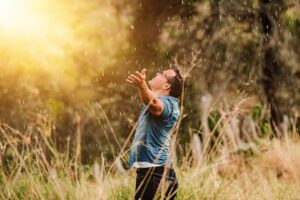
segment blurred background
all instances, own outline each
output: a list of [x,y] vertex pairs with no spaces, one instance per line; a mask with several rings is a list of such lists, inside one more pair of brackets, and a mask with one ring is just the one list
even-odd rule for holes
[[[222,114],[219,109],[228,111],[243,99],[251,97],[252,108],[249,112],[252,119],[260,119],[262,134],[273,130],[271,137],[279,137],[283,129],[282,124],[286,118],[293,123],[299,133],[300,123],[300,6],[298,1],[239,0],[235,1],[209,0],[169,0],[159,1],[143,0],[43,0],[0,0],[0,121],[18,130],[30,138],[41,135],[46,137],[62,152],[69,150],[70,155],[76,154],[76,138],[80,133],[81,157],[82,163],[90,163],[104,155],[109,160],[113,160],[120,150],[132,129],[132,122],[136,121],[142,104],[135,88],[125,83],[126,77],[132,72],[147,68],[147,78],[151,78],[157,71],[174,67],[180,68],[185,78],[185,89],[181,124],[177,138],[179,156],[186,154],[185,145],[192,139],[193,133],[201,136],[205,129],[201,120],[204,110],[203,105],[208,99],[213,105],[209,112],[209,126],[213,127]],[[244,125],[241,117],[239,126]],[[263,126],[271,121],[270,126]]]

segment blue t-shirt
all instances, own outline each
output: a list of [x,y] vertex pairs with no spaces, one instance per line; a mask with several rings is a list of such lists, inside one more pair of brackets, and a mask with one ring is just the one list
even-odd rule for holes
[[171,96],[159,96],[158,98],[162,101],[163,105],[163,110],[160,116],[157,117],[151,114],[146,105],[142,107],[134,137],[131,147],[130,151],[129,168],[133,167],[134,163],[143,163],[147,165],[158,166],[164,165],[171,162],[169,156],[169,149],[172,130],[176,123],[179,117],[180,113],[179,104],[179,100]]

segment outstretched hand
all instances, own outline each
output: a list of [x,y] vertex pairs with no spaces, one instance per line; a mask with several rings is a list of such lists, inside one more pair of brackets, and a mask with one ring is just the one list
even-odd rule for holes
[[133,74],[131,74],[127,77],[126,82],[127,82],[137,87],[141,88],[146,85],[146,80],[145,82],[146,76],[146,70],[144,67],[141,72],[137,71]]

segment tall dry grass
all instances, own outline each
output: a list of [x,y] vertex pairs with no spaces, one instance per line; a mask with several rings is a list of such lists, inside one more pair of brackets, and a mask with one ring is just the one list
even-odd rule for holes
[[[273,138],[267,123],[263,125],[267,127],[261,128],[261,118],[254,119],[249,116],[257,104],[257,100],[253,98],[247,98],[242,100],[233,107],[224,109],[218,108],[213,108],[214,102],[206,103],[204,107],[206,115],[201,117],[202,122],[208,122],[211,113],[217,110],[220,114],[212,129],[199,127],[200,133],[207,134],[205,140],[200,139],[201,135],[191,133],[191,141],[185,155],[175,167],[179,181],[178,199],[289,199],[300,199],[300,139],[290,123],[294,120],[285,120],[286,131],[283,138],[279,139]],[[6,124],[0,124],[1,137],[0,154],[0,199],[133,199],[134,195],[135,181],[134,171],[126,170],[121,163],[129,149],[123,148],[114,163],[110,162],[103,156],[101,160],[95,161],[94,165],[85,166],[80,163],[80,134],[77,134],[77,144],[75,158],[70,158],[68,152],[59,152],[54,146],[49,134],[45,134],[46,127],[39,129],[40,131],[33,133],[29,131],[23,133],[10,127]],[[79,117],[77,123],[80,123]]]

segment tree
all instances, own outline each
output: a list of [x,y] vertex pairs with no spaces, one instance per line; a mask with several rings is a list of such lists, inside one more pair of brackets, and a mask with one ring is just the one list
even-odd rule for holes
[[[272,39],[274,36],[274,31],[276,22],[279,21],[278,17],[282,11],[285,6],[283,1],[277,1],[275,7],[275,13],[280,13],[272,16],[270,10],[268,10],[268,5],[270,5],[271,1],[265,0],[260,0],[260,20],[262,25],[263,43],[264,52],[263,65],[263,83],[264,89],[268,104],[270,107],[270,112],[271,114],[270,121],[274,134],[278,137],[282,136],[282,131],[283,116],[281,112],[275,95],[276,93],[276,78],[278,75],[278,69],[280,65],[277,58],[275,53],[276,49],[275,45],[271,43]],[[274,12],[273,8],[271,12]]]

